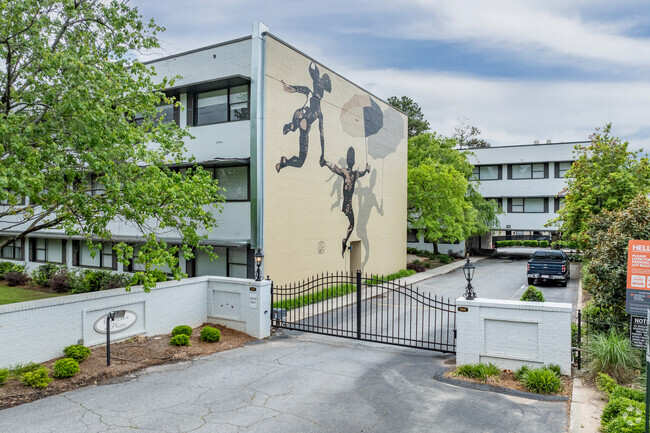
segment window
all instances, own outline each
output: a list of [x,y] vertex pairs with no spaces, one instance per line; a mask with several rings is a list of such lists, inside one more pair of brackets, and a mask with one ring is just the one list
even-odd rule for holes
[[158,115],[154,123],[170,123],[174,122],[174,104],[170,103],[171,104],[165,104],[157,106]]
[[508,179],[537,179],[548,178],[548,163],[536,163],[532,164],[513,164],[508,166]]
[[418,238],[417,231],[416,229],[409,229],[411,230],[407,230],[407,242],[416,243],[418,242]]
[[247,248],[228,248],[228,277],[247,278]]
[[566,173],[571,166],[573,162],[556,162],[555,165],[555,177],[558,178],[564,178],[566,174]]
[[24,260],[23,251],[24,240],[19,240],[21,241],[14,242],[7,245],[0,250],[0,258],[18,260]]
[[554,212],[556,212],[564,206],[565,202],[565,197],[558,197],[554,199]]
[[474,167],[473,172],[473,176],[475,180],[485,181],[488,180],[502,180],[502,166],[498,165],[486,165],[484,166],[478,166]]
[[29,242],[30,250],[30,260],[36,262],[65,263],[65,249],[66,241],[61,239],[35,238],[30,238]]
[[219,192],[225,197],[227,201],[249,201],[249,179],[248,166],[235,166],[233,167],[208,167],[204,169],[212,173],[213,179],[218,181],[218,186],[223,189]]
[[12,206],[19,205],[24,205],[25,203],[25,198],[23,197],[18,196],[14,193],[12,191],[8,191],[8,195],[6,199],[2,200],[0,200],[0,205],[8,205]]
[[548,202],[546,198],[510,198],[509,201],[509,206],[508,213],[548,213]]
[[105,194],[105,188],[104,184],[98,181],[98,176],[92,175],[87,184],[86,194],[89,196],[97,196]]
[[195,95],[195,105],[194,116],[192,124],[197,126],[249,119],[249,86],[247,84],[238,86],[199,93]]
[[75,241],[74,248],[73,265],[77,266],[110,269],[117,270],[117,264],[116,255],[113,251],[111,243],[105,243],[100,245],[99,248],[94,249],[94,257],[91,253],[91,250],[85,241]]
[[503,209],[503,198],[492,198],[486,197],[484,198],[488,201],[493,201],[498,204],[499,209]]

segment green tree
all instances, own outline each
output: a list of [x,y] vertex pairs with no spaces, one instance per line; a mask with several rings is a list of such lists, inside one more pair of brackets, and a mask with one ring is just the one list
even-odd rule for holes
[[590,220],[589,228],[586,233],[591,239],[591,247],[585,253],[588,269],[587,276],[584,280],[584,286],[593,296],[593,301],[597,307],[612,308],[619,320],[625,321],[625,313],[628,241],[635,239],[645,240],[650,239],[650,202],[645,194],[641,193],[623,208],[614,211],[604,210]]
[[486,148],[491,146],[489,142],[479,137],[481,133],[480,129],[475,126],[468,124],[467,118],[459,119],[459,124],[454,127],[454,131],[453,138],[457,139],[459,149],[468,148]]
[[428,131],[430,127],[429,122],[425,120],[423,114],[419,105],[410,98],[405,96],[399,98],[395,96],[388,97],[388,103],[407,114],[408,118],[408,138],[414,137]]
[[[148,271],[168,264],[177,278],[181,276],[177,257],[178,247],[169,247],[160,236],[172,236],[182,240],[181,250],[189,257],[200,242],[216,223],[212,213],[220,207],[218,189],[208,173],[199,168],[192,170],[185,176],[169,169],[169,165],[187,160],[182,140],[190,135],[162,116],[157,104],[179,104],[164,93],[164,89],[173,85],[173,80],[156,78],[153,72],[135,59],[134,52],[158,48],[157,34],[164,30],[153,22],[143,22],[137,10],[120,1],[78,0],[22,0],[0,3],[0,203],[0,248],[32,233],[47,229],[59,229],[69,236],[82,236],[92,242],[112,239],[111,224],[115,222],[133,228],[145,243],[134,258],[133,247],[122,242],[115,245],[120,263],[127,263],[131,260],[144,264]],[[151,287],[154,280],[147,271],[144,286]]]
[[467,158],[467,152],[455,150],[457,140],[432,133],[425,133],[409,139],[408,192],[408,217],[409,225],[434,244],[434,252],[438,254],[437,243],[440,239],[453,242],[463,240],[475,234],[482,234],[497,226],[497,204],[493,201],[487,201],[476,191],[476,184],[470,181],[473,167]]
[[628,151],[628,143],[610,135],[611,131],[611,124],[607,124],[601,132],[598,128],[590,137],[591,143],[585,146],[578,144],[575,149],[576,160],[566,174],[567,186],[565,190],[566,195],[564,205],[558,212],[559,216],[552,222],[558,224],[564,239],[576,241],[582,249],[588,248],[589,240],[587,233],[591,218],[597,215],[604,210],[614,210],[624,208],[637,194],[650,192],[650,168],[647,158],[639,156],[639,152]]

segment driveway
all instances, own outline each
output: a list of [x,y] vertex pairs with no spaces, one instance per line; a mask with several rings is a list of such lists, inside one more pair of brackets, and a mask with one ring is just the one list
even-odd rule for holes
[[0,430],[14,433],[67,432],[188,432],[416,432],[567,432],[567,403],[545,402],[458,387],[433,380],[434,375],[445,370],[454,356],[295,332],[282,332],[271,339],[188,362],[153,368],[116,383],[89,387],[13,408],[0,411]]

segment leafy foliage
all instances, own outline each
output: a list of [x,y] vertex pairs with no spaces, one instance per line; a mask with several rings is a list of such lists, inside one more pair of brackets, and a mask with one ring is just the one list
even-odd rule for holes
[[526,374],[522,375],[520,380],[526,387],[529,391],[541,394],[553,394],[559,392],[562,387],[560,376],[552,369],[548,367],[541,367],[543,368],[530,369]]
[[172,337],[171,337],[170,341],[170,345],[177,346],[191,346],[190,339],[189,335],[183,334],[179,334]]
[[[189,169],[187,176],[170,170],[169,164],[187,162],[183,141],[190,134],[172,122],[162,121],[157,104],[179,104],[163,92],[174,85],[174,79],[156,77],[151,69],[139,62],[132,52],[159,48],[157,34],[164,30],[152,21],[144,22],[136,9],[121,1],[22,0],[3,4],[0,20],[0,130],[0,201],[9,203],[0,212],[0,221],[4,227],[18,227],[12,222],[18,219],[26,229],[18,233],[1,230],[0,248],[29,234],[50,228],[60,228],[67,236],[84,236],[92,247],[97,246],[91,241],[112,239],[111,224],[116,221],[135,227],[144,244],[135,256],[131,246],[121,242],[114,245],[118,261],[126,265],[133,261],[144,265],[145,272],[168,265],[176,279],[182,276],[177,257],[180,248],[191,260],[193,247],[215,256],[201,241],[215,225],[214,213],[220,210],[222,198],[209,173],[201,168]],[[163,230],[183,239],[181,245],[170,247],[160,238]],[[145,290],[153,286],[149,279],[145,279]],[[143,123],[133,121],[138,114],[143,116]]]
[[209,326],[205,326],[201,331],[200,333],[200,337],[201,341],[204,341],[212,343],[212,342],[216,342],[220,341],[221,337],[220,330]]
[[11,271],[6,273],[4,278],[7,282],[7,285],[12,286],[18,286],[25,285],[29,280],[28,275],[24,272]]
[[18,378],[22,377],[25,373],[34,371],[44,367],[42,365],[31,362],[25,364],[20,364],[13,366],[10,370],[11,377]]
[[607,124],[601,132],[598,128],[590,137],[591,143],[586,146],[578,144],[575,149],[576,160],[565,176],[567,181],[565,204],[558,212],[559,216],[553,223],[559,224],[564,239],[576,241],[581,249],[587,248],[590,243],[589,231],[592,218],[605,210],[611,211],[623,208],[639,194],[647,194],[650,189],[650,166],[646,157],[640,157],[639,152],[628,151],[628,142],[622,142],[619,138],[611,136],[611,124]]
[[25,266],[10,262],[0,262],[0,279],[5,279],[7,273],[11,272],[15,272],[22,273],[25,271]]
[[460,149],[467,148],[486,148],[491,146],[489,142],[479,137],[481,133],[480,129],[475,126],[468,124],[467,118],[459,119],[459,124],[454,127],[454,133],[452,137],[456,140]]
[[611,307],[620,312],[619,316],[624,319],[626,288],[627,256],[628,241],[634,239],[650,239],[650,201],[644,194],[640,194],[619,210],[611,211],[604,210],[597,216],[592,219],[587,234],[590,238],[592,247],[585,252],[585,258],[588,264],[588,272],[583,281],[583,286],[592,294],[596,306]]
[[51,263],[46,263],[39,266],[32,272],[32,278],[35,283],[44,287],[50,287],[50,278],[60,270],[62,266]]
[[42,366],[35,370],[24,373],[21,378],[21,381],[24,385],[33,387],[34,388],[46,388],[52,380],[49,376],[49,371],[46,367]]
[[605,393],[609,396],[619,386],[615,380],[612,377],[605,373],[597,373],[596,380],[597,388],[601,391]]
[[544,302],[545,300],[542,292],[532,285],[528,285],[530,286],[525,290],[520,299],[521,301]]
[[190,326],[184,325],[180,325],[173,328],[171,335],[174,336],[183,334],[188,336],[188,337],[192,335],[193,331],[193,330]]
[[53,366],[53,376],[60,379],[75,376],[80,370],[79,363],[75,359],[69,358],[63,358],[56,361]]
[[500,370],[497,366],[492,363],[487,364],[483,363],[479,363],[477,364],[469,364],[463,365],[457,368],[454,374],[458,376],[462,376],[475,379],[478,379],[482,381],[486,381],[488,377],[495,376],[500,374]]
[[628,337],[611,328],[609,332],[605,333],[597,334],[590,339],[587,344],[587,350],[591,360],[589,367],[595,373],[606,373],[621,382],[626,380],[629,376],[635,374],[640,365],[638,354],[635,349],[630,346]]
[[91,350],[83,345],[71,345],[64,348],[64,353],[67,358],[71,358],[78,362],[81,362],[88,358],[91,354]]
[[418,104],[414,102],[411,98],[404,96],[397,98],[396,96],[392,96],[387,99],[388,103],[407,114],[408,118],[408,137],[410,138],[421,134],[429,130],[430,126],[428,121],[425,120],[421,109]]
[[6,383],[10,376],[10,371],[7,369],[0,369],[0,386],[4,385]]
[[408,219],[409,225],[434,244],[434,253],[438,254],[437,239],[444,239],[451,242],[463,240],[475,234],[482,234],[498,226],[497,215],[499,211],[496,202],[485,200],[476,189],[476,183],[469,181],[472,175],[472,167],[467,158],[467,153],[455,149],[456,143],[454,139],[431,133],[425,133],[409,139],[408,192]]
[[274,302],[272,308],[279,308],[289,310],[302,307],[329,299],[346,295],[350,293],[356,292],[356,284],[342,284],[326,288],[320,291],[308,293],[304,295],[294,298],[281,300],[283,301]]

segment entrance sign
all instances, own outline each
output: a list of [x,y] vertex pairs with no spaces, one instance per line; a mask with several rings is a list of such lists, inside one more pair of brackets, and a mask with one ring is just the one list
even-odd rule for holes
[[630,240],[628,246],[628,259],[626,293],[626,312],[633,315],[646,316],[647,309],[650,309],[650,241],[642,240]]
[[[110,333],[117,333],[122,332],[133,326],[138,321],[138,317],[136,312],[129,310],[118,310],[125,312],[122,314],[118,314],[114,315],[114,319],[110,323]],[[94,324],[94,330],[98,333],[103,334],[107,334],[107,319],[108,313],[99,317]]]

